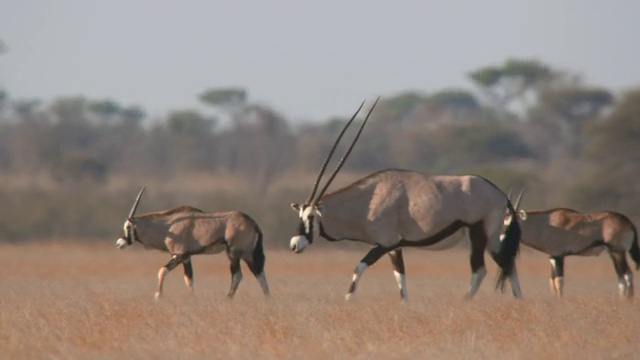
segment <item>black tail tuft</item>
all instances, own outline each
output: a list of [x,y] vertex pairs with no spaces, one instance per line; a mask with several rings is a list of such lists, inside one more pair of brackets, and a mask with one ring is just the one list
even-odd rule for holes
[[264,253],[263,242],[263,235],[259,227],[256,226],[255,230],[258,235],[258,238],[254,247],[252,256],[252,260],[251,264],[250,269],[254,275],[260,275],[264,270],[266,258]]
[[501,243],[500,248],[498,253],[492,254],[500,269],[496,283],[496,289],[504,290],[505,282],[513,272],[515,265],[515,260],[518,253],[521,235],[521,230],[517,219],[517,215],[512,205],[509,200],[508,206],[512,216],[511,222],[510,222],[505,231],[505,236]]
[[638,242],[637,230],[636,229],[634,225],[632,225],[632,229],[634,237],[633,240],[631,247],[629,250],[630,257],[632,258],[636,265],[635,268],[637,271],[640,267],[640,248]]

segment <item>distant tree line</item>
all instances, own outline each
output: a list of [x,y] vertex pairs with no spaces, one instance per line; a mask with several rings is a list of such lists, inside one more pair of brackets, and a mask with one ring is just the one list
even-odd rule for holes
[[[93,99],[82,96],[61,97],[47,103],[37,99],[15,99],[8,89],[0,89],[0,178],[5,184],[0,191],[0,240],[52,236],[103,237],[110,234],[118,216],[96,211],[98,207],[125,208],[130,196],[117,201],[112,200],[116,181],[154,178],[163,181],[198,174],[224,175],[226,179],[241,179],[245,187],[236,194],[217,193],[215,202],[225,196],[233,198],[224,203],[229,206],[244,206],[258,213],[269,212],[278,201],[287,204],[295,199],[282,200],[272,185],[285,178],[312,178],[348,116],[307,123],[293,123],[272,106],[251,101],[247,90],[241,87],[213,88],[201,92],[198,100],[212,110],[176,109],[157,119],[149,119],[145,108],[108,99]],[[535,59],[508,59],[501,64],[482,67],[468,73],[472,89],[445,89],[431,93],[412,91],[384,95],[345,168],[346,172],[365,173],[387,167],[405,168],[432,173],[476,173],[487,177],[501,187],[527,187],[529,196],[524,205],[530,207],[564,206],[587,210],[616,209],[640,220],[640,211],[633,205],[640,200],[640,189],[635,180],[640,173],[640,87],[618,94],[604,87],[587,84],[578,73],[556,68]],[[284,186],[285,194],[304,193],[311,184],[307,181]],[[59,208],[71,195],[76,210],[67,214]],[[278,227],[284,215],[269,213],[271,226]],[[110,220],[103,223],[93,218],[95,212]],[[34,214],[42,219],[34,223],[23,219]],[[284,236],[284,228],[272,231],[279,236]],[[46,205],[47,200],[63,202],[57,205]],[[46,179],[45,186],[33,179]],[[68,225],[50,225],[49,220]]]

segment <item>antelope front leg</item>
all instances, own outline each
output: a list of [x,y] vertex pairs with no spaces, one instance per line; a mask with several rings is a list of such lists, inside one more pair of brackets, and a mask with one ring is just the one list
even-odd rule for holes
[[184,280],[190,294],[194,294],[193,277],[193,272],[192,265],[190,257],[186,257],[182,262],[184,270]]
[[564,267],[564,257],[558,256],[560,257],[551,257],[550,260],[551,267],[550,286],[552,291],[558,299],[562,298],[563,294]]
[[626,296],[629,298],[633,298],[634,294],[633,281],[633,275],[631,271],[629,270],[624,276],[625,281],[626,283],[626,287],[627,291],[626,292]]
[[394,275],[396,279],[397,284],[400,290],[401,301],[407,301],[407,295],[405,279],[405,270],[402,252],[401,247],[390,252],[389,253],[390,258],[394,269]]
[[169,272],[181,263],[182,260],[179,255],[173,255],[171,260],[165,265],[161,267],[158,273],[158,286],[157,290],[155,294],[155,299],[158,300],[162,295],[162,291],[164,279]]
[[345,300],[350,300],[353,296],[356,290],[357,284],[361,276],[366,269],[373,264],[389,251],[388,249],[377,244],[374,248],[369,251],[356,267],[354,270],[354,274],[348,292],[345,296]]

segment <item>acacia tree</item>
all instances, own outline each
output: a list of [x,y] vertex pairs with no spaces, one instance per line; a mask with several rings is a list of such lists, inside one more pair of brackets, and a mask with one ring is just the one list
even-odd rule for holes
[[[574,158],[579,157],[585,143],[585,137],[583,133],[585,126],[595,119],[614,102],[614,96],[609,90],[599,87],[590,87],[578,85],[570,85],[562,87],[548,87],[540,92],[537,105],[529,110],[528,117],[533,126],[542,129],[547,139],[553,142],[550,146],[560,149],[561,153]],[[539,146],[543,149],[548,149],[548,146]]]
[[286,157],[292,157],[291,152],[284,152],[285,143],[295,144],[287,120],[268,106],[249,102],[247,91],[239,87],[226,87],[224,88],[212,88],[205,91],[199,96],[199,100],[205,104],[226,112],[231,120],[230,126],[219,133],[216,139],[218,160],[227,170],[246,176],[253,191],[260,196],[266,192],[276,173],[280,173],[287,162],[281,160]]
[[88,105],[88,110],[95,115],[96,115],[102,124],[107,125],[119,114],[122,108],[118,103],[113,100],[109,99],[90,101]]
[[637,177],[640,172],[640,87],[625,92],[608,115],[600,118],[588,125],[585,132],[586,141],[585,158],[589,161],[593,168],[592,174],[576,184],[571,192],[571,199],[584,208],[594,210],[615,209],[633,217],[640,217],[640,211],[636,206],[640,199],[640,189],[636,184]]
[[440,123],[466,123],[479,118],[482,111],[482,107],[476,97],[468,90],[451,88],[438,91],[428,96],[422,106],[423,116],[430,118],[429,121],[435,120]]
[[384,98],[377,110],[376,113],[384,113],[384,117],[392,117],[400,120],[401,121],[406,120],[408,116],[412,114],[414,110],[426,100],[426,95],[416,91],[407,91]]
[[248,97],[247,91],[240,87],[222,87],[220,88],[210,88],[201,93],[198,98],[200,102],[206,105],[225,112],[229,117],[232,123],[238,121],[243,110],[247,105]]
[[518,101],[520,106],[524,109],[530,106],[532,99],[535,95],[536,89],[541,83],[550,80],[554,75],[554,71],[547,65],[535,59],[519,59],[511,58],[506,60],[504,64],[498,66],[494,65],[482,67],[468,73],[468,77],[473,83],[479,87],[482,94],[492,107],[501,115],[505,114],[509,111],[509,107]]
[[122,120],[123,125],[128,128],[139,128],[141,125],[141,123],[146,116],[145,110],[141,107],[137,105],[130,105],[120,109],[120,116]]

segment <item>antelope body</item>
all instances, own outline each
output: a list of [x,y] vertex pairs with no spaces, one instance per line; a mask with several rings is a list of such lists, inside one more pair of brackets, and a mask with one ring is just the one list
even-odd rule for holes
[[511,280],[515,297],[521,297],[515,266],[515,259],[519,243],[519,228],[517,220],[508,224],[504,240],[500,240],[505,208],[513,209],[506,195],[486,179],[475,176],[436,176],[411,171],[391,169],[375,172],[337,191],[325,194],[326,190],[352,149],[373,109],[374,103],[349,149],[318,196],[314,198],[320,180],[328,162],[343,133],[359,112],[360,107],[342,131],[324,163],[309,198],[304,204],[292,203],[292,208],[297,211],[300,219],[297,234],[290,240],[290,247],[295,253],[300,253],[319,236],[331,241],[344,240],[363,242],[373,246],[356,267],[346,299],[351,298],[355,292],[358,281],[366,268],[372,265],[384,255],[389,253],[402,300],[407,298],[402,247],[422,247],[435,250],[446,249],[456,244],[462,236],[450,236],[466,227],[470,239],[472,278],[467,297],[471,298],[477,291],[486,273],[484,262],[484,251],[488,250],[501,269],[497,285],[502,287],[507,278]]
[[240,263],[242,259],[259,281],[265,296],[269,296],[269,287],[264,273],[265,257],[263,247],[262,233],[256,222],[246,214],[236,211],[207,213],[189,206],[182,206],[167,210],[135,216],[135,212],[144,188],[139,194],[129,216],[123,226],[124,235],[116,241],[117,248],[124,248],[135,241],[139,242],[146,248],[168,252],[171,256],[171,260],[159,269],[158,276],[158,287],[155,295],[156,299],[161,298],[164,279],[169,272],[179,265],[183,264],[185,281],[189,291],[193,293],[193,271],[190,257],[198,254],[215,254],[225,251],[229,259],[232,278],[228,298],[233,297],[242,278]]
[[584,256],[596,256],[607,250],[612,260],[618,279],[619,292],[622,297],[633,297],[633,276],[626,259],[627,251],[636,265],[636,270],[640,265],[640,249],[638,242],[636,229],[632,222],[625,216],[619,213],[609,211],[590,213],[582,213],[562,207],[543,211],[518,211],[518,219],[522,233],[521,242],[526,245],[549,255],[551,266],[550,286],[553,293],[559,297],[563,296],[564,274],[564,258],[571,255]]

